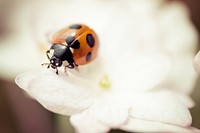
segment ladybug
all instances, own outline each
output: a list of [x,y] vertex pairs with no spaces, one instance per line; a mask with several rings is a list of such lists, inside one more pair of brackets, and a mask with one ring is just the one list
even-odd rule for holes
[[[57,67],[65,66],[64,67],[66,73],[66,68],[68,68],[72,69],[76,68],[80,65],[84,65],[89,63],[93,60],[94,60],[97,55],[98,47],[98,39],[96,34],[92,29],[87,26],[83,24],[74,24],[69,26],[62,29],[55,34],[54,35],[51,41],[52,45],[49,50],[46,51],[46,54],[50,62],[51,63],[45,63],[43,64],[48,64],[48,69],[51,65],[51,68],[56,69],[56,74],[58,74],[58,70]],[[68,62],[66,66],[66,63],[63,62]]]

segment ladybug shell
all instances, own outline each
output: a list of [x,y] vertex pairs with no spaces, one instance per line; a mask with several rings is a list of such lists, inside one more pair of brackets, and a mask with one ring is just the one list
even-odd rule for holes
[[98,45],[98,41],[96,33],[91,29],[87,26],[82,24],[75,24],[61,30],[53,36],[52,40],[52,44],[61,44],[69,46],[73,55],[74,62],[78,65],[83,65],[88,63],[92,61],[97,55]]

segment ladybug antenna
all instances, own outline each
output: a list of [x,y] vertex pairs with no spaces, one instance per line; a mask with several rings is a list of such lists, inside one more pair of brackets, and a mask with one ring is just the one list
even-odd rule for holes
[[[48,65],[47,68],[49,68],[51,64],[52,63],[45,63],[41,64],[42,66],[47,65]],[[46,55],[49,60],[50,60],[50,59],[49,55],[50,51],[51,50],[46,51]]]
[[44,66],[45,64],[45,66],[48,65],[47,68],[49,68],[51,63],[44,63],[40,65]]
[[[50,68],[50,65],[53,63],[45,63],[41,64],[42,66],[47,65],[47,68]],[[58,76],[58,71],[57,67],[52,65],[52,68],[56,69],[56,73]]]

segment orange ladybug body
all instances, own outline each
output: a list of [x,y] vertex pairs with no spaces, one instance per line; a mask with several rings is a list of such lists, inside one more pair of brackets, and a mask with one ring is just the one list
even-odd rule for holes
[[[64,61],[68,61],[68,65],[64,66],[65,68],[67,67],[71,69],[75,68],[79,65],[83,65],[87,64],[93,60],[94,60],[97,55],[98,45],[98,39],[96,34],[92,29],[87,26],[83,24],[74,24],[62,29],[57,33],[54,35],[51,42],[52,44],[51,48],[47,51],[46,52],[47,56],[50,61],[49,65],[48,63],[48,69],[51,65],[51,67],[56,70],[57,75],[58,73],[57,67],[61,67],[62,66]],[[49,53],[50,54],[51,52],[52,56],[50,57]]]

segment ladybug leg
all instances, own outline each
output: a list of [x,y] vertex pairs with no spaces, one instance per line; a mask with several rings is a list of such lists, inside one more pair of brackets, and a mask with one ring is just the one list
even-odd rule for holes
[[[50,60],[49,54],[50,52],[50,50],[47,50],[46,53],[47,58]],[[50,66],[50,63],[44,63],[40,65],[44,66],[42,65],[48,65],[47,68],[51,67]]]
[[65,74],[68,75],[67,70],[67,66],[65,66],[64,69]]
[[76,63],[74,63],[75,67],[76,70],[79,71],[78,66]]
[[67,73],[67,69],[66,71],[67,68],[74,69],[78,70],[78,65],[74,63],[69,63],[69,65],[65,66],[65,70],[64,68],[66,75]]
[[50,62],[47,67],[48,68],[50,68]]
[[79,66],[75,63],[74,62],[75,67],[77,67]]
[[71,69],[73,69],[75,67],[74,64],[75,63],[70,63],[70,64],[65,67],[67,67]]
[[41,66],[47,65],[47,68],[50,68],[50,63],[44,63],[40,65],[43,65]]
[[56,68],[56,73],[58,76],[58,70],[56,66],[55,70]]
[[50,60],[50,59],[49,55],[50,51],[51,50],[46,51],[46,55],[49,60]]

